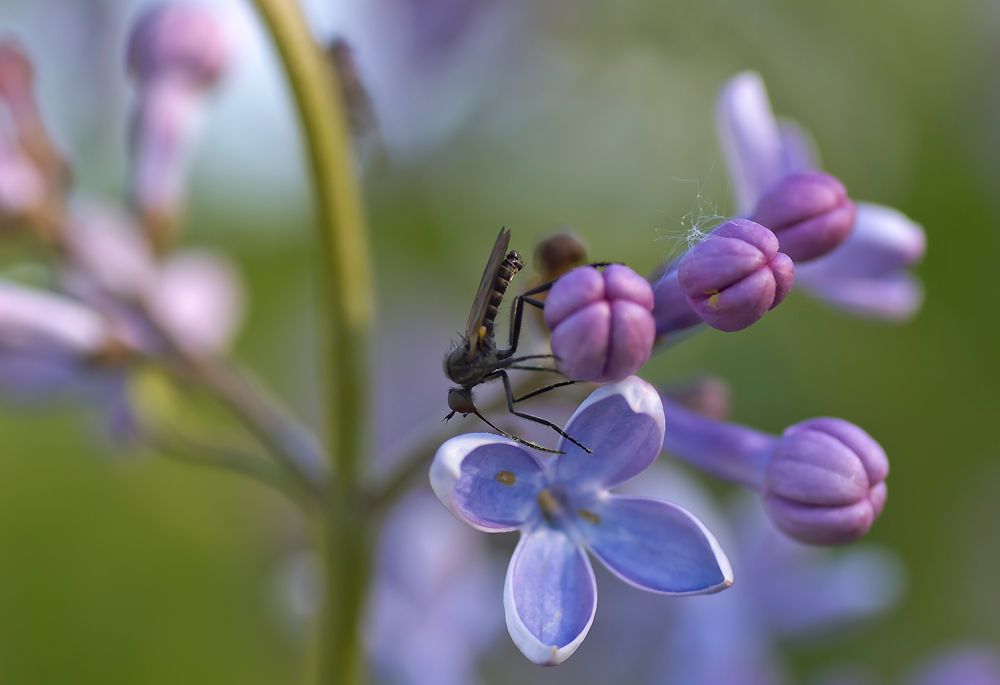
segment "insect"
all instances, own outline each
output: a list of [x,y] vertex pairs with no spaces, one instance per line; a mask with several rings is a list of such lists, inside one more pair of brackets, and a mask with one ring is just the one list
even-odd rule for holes
[[553,423],[542,418],[516,411],[513,404],[556,388],[573,384],[573,379],[556,383],[527,394],[519,398],[514,397],[507,369],[516,369],[540,371],[556,371],[540,367],[522,366],[521,362],[535,359],[552,358],[552,354],[538,354],[515,357],[519,339],[524,303],[543,309],[544,302],[529,297],[551,289],[552,282],[542,284],[517,297],[513,303],[508,348],[502,350],[497,347],[494,328],[498,310],[512,279],[524,266],[521,256],[516,250],[507,251],[511,231],[502,228],[496,240],[477,292],[462,339],[444,358],[445,375],[459,387],[449,389],[448,404],[451,411],[444,420],[450,420],[457,412],[465,415],[474,414],[499,433],[521,444],[554,454],[558,452],[506,433],[484,416],[475,405],[472,390],[478,385],[499,379],[503,382],[508,409],[511,414],[551,428],[588,453],[592,452]]

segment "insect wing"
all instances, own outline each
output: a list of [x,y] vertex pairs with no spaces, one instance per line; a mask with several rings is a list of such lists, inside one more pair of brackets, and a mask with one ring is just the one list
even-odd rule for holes
[[510,238],[510,231],[502,228],[497,238],[481,280],[468,320],[465,334],[465,338],[470,341],[470,355],[474,352],[480,339],[480,331],[489,303],[498,271],[506,254]]

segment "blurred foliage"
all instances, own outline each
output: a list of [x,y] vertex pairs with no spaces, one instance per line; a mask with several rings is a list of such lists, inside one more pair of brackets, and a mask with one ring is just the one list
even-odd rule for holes
[[[536,239],[556,226],[570,226],[588,241],[593,259],[626,261],[642,272],[653,269],[668,251],[660,237],[683,235],[679,220],[694,204],[695,178],[725,214],[726,184],[712,130],[713,93],[726,77],[748,67],[763,72],[777,113],[797,118],[815,133],[828,170],[842,178],[854,196],[898,207],[927,228],[930,249],[920,273],[928,288],[925,310],[911,325],[888,327],[845,318],[797,294],[758,325],[740,334],[705,333],[652,360],[642,374],[653,381],[709,370],[732,382],[735,420],[775,431],[812,415],[837,415],[860,424],[885,445],[892,463],[889,505],[870,537],[898,549],[910,567],[910,596],[897,613],[840,642],[797,650],[791,655],[801,681],[833,662],[865,663],[890,678],[934,645],[968,637],[1000,642],[1000,591],[994,581],[1000,549],[994,526],[1000,515],[998,309],[998,203],[1000,119],[996,107],[998,13],[985,2],[736,0],[591,2],[581,4],[551,3],[543,9],[525,53],[497,83],[495,97],[466,128],[431,156],[404,164],[374,164],[367,183],[380,302],[389,309],[427,310],[453,325],[441,331],[441,350],[461,323],[497,227],[513,228],[513,247],[529,254]],[[281,630],[272,595],[273,575],[294,534],[290,507],[255,484],[142,455],[110,456],[78,418],[10,412],[0,419],[0,683],[287,683],[298,679],[302,647]],[[284,221],[264,238],[204,202],[212,187],[197,189],[190,238],[229,249],[246,269],[253,309],[238,355],[308,417],[316,416],[308,339],[313,249],[303,215]],[[405,340],[409,332],[387,321],[382,328]],[[438,356],[406,362],[438,368]],[[537,66],[532,78],[518,79],[526,63]],[[420,388],[395,389],[422,400]]]

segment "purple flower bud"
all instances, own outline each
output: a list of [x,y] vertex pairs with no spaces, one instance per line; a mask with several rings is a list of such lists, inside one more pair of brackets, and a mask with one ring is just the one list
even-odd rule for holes
[[42,204],[45,198],[45,181],[38,169],[29,158],[7,141],[0,137],[0,232],[17,222],[25,219]]
[[735,219],[717,228],[702,242],[696,245],[682,257],[678,270],[678,281],[690,305],[705,322],[718,330],[733,332],[747,328],[780,303],[791,289],[794,279],[794,267],[791,259],[779,251],[778,239],[766,228],[749,220]]
[[654,292],[647,281],[626,266],[614,264],[602,273],[593,267],[581,267],[570,272],[556,282],[547,295],[545,309],[545,322],[552,332],[551,345],[559,370],[571,379],[598,382],[619,380],[635,373],[650,357],[656,329],[652,314]]
[[763,496],[770,517],[779,528],[791,537],[806,543],[828,545],[846,544],[862,537],[882,511],[887,494],[885,481],[889,468],[887,457],[880,445],[861,429],[843,420],[832,418],[817,418],[787,428],[775,449],[765,471]]
[[795,261],[808,261],[824,255],[843,243],[853,229],[855,218],[855,205],[848,199],[845,187],[834,177],[821,172],[808,171],[787,177],[766,193],[757,206],[753,220],[774,232],[779,240],[781,250]]
[[158,6],[140,16],[133,29],[128,46],[128,68],[141,83],[170,73],[202,87],[211,86],[221,77],[229,61],[229,52],[225,35],[211,13],[195,5],[170,3]]

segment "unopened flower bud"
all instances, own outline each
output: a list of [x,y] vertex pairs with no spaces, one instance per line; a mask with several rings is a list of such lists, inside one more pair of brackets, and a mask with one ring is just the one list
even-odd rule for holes
[[855,220],[855,205],[848,199],[845,187],[834,177],[821,172],[808,171],[788,176],[765,194],[758,204],[753,220],[771,230],[778,238],[781,250],[796,262],[811,260],[826,254],[844,242],[852,230]]
[[767,228],[748,220],[737,219],[728,222],[712,231],[706,239],[689,250],[681,259],[677,273],[678,281],[689,304],[706,323],[719,330],[733,332],[747,328],[780,303],[790,291],[794,278],[794,267],[791,259],[779,251],[778,239]]
[[633,374],[650,358],[655,332],[655,324],[652,317],[653,293],[647,281],[626,266],[614,264],[606,268],[603,273],[592,267],[581,267],[570,272],[558,280],[549,291],[545,307],[545,322],[552,332],[551,345],[558,369],[572,380],[600,382],[619,380]]
[[45,182],[39,170],[29,158],[7,141],[0,138],[0,232],[25,219],[43,204],[45,197]]
[[552,281],[587,262],[587,250],[579,237],[569,232],[560,232],[549,236],[540,241],[534,250],[533,259],[533,266],[544,282]]
[[779,529],[790,536],[806,543],[828,545],[846,544],[862,537],[882,511],[887,493],[885,481],[889,468],[887,457],[880,445],[860,428],[843,420],[831,418],[820,418],[806,421],[787,429],[775,448],[765,471],[763,495],[768,514]]
[[128,68],[138,81],[147,82],[168,74],[177,76],[201,87],[211,86],[221,77],[228,63],[229,51],[224,33],[211,12],[192,4],[170,3],[158,6],[144,13],[135,23],[128,46]]

